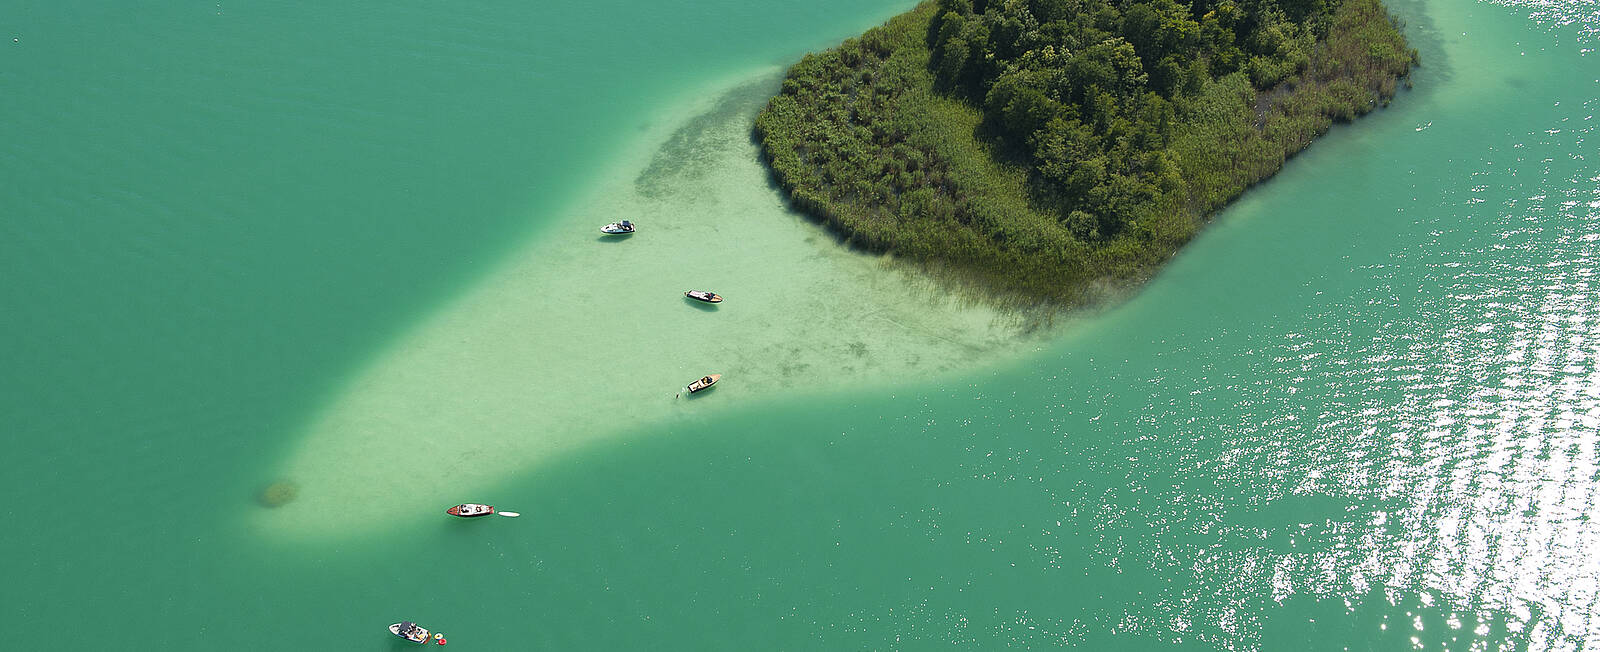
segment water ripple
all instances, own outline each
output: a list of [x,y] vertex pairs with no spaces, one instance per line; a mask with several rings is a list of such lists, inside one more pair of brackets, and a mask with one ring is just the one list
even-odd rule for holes
[[[962,541],[1037,572],[1107,592],[1077,617],[1026,613],[1004,629],[1017,642],[1098,644],[1126,634],[1217,649],[1291,649],[1282,636],[1314,636],[1322,620],[1357,629],[1305,640],[1309,647],[1361,639],[1420,649],[1580,649],[1600,645],[1600,532],[1594,502],[1600,495],[1600,281],[1600,187],[1580,159],[1563,155],[1591,135],[1596,100],[1558,110],[1555,123],[1487,143],[1476,158],[1448,168],[1466,193],[1444,193],[1410,213],[1415,239],[1400,238],[1389,255],[1351,262],[1348,287],[1312,278],[1303,315],[1261,317],[1261,323],[1191,325],[1144,358],[1100,341],[1044,385],[1092,377],[1093,387],[1052,396],[1050,411],[1017,411],[1012,397],[980,398],[970,417],[970,478],[1008,496],[1025,489],[1052,503],[1060,520],[1037,530],[996,523],[968,529]],[[1290,603],[1313,618],[1311,630],[1273,623]],[[1059,454],[1015,439],[1016,432],[1045,432],[1060,440]],[[1123,594],[1101,587],[1126,582]]]
[[[1346,460],[1319,458],[1297,492],[1326,491],[1317,480],[1330,477],[1343,492],[1394,507],[1326,530],[1334,545],[1316,555],[1281,555],[1272,563],[1271,596],[1280,602],[1297,592],[1360,595],[1376,587],[1425,587],[1423,602],[1449,602],[1456,608],[1511,613],[1510,629],[1532,627],[1540,646],[1562,649],[1600,642],[1596,605],[1600,526],[1593,519],[1600,464],[1594,440],[1600,421],[1600,373],[1594,360],[1600,339],[1593,277],[1600,258],[1595,248],[1597,212],[1587,204],[1600,190],[1562,164],[1576,134],[1551,129],[1530,134],[1516,162],[1495,166],[1486,159],[1472,190],[1508,196],[1507,205],[1491,212],[1482,201],[1461,202],[1455,214],[1439,214],[1434,238],[1425,248],[1394,253],[1393,263],[1371,265],[1368,306],[1411,307],[1415,316],[1378,322],[1371,341],[1341,341],[1334,309],[1321,333],[1298,333],[1281,344],[1280,375],[1323,385],[1311,391],[1342,396],[1400,396],[1398,402],[1323,403],[1311,440],[1344,434],[1354,441],[1328,448],[1351,452]],[[1260,423],[1275,436],[1292,435],[1290,423]],[[1300,470],[1266,464],[1284,474]],[[1489,237],[1463,237],[1473,229]]]
[[[1547,28],[1553,32],[1560,28],[1575,28],[1584,40],[1591,41],[1600,35],[1600,3],[1593,0],[1482,0],[1490,4],[1512,8],[1525,13],[1530,20]],[[1592,49],[1587,49],[1582,52],[1586,55]]]

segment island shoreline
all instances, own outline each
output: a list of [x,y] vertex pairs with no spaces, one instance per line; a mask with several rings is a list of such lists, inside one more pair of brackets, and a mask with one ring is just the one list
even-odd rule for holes
[[[983,107],[936,69],[951,60],[949,41],[937,41],[965,12],[968,27],[976,15],[969,0],[931,0],[829,51],[807,55],[787,72],[782,91],[771,99],[752,130],[772,179],[794,209],[825,225],[843,245],[911,263],[960,294],[1008,308],[1052,311],[1111,303],[1148,281],[1223,208],[1278,172],[1286,162],[1338,123],[1348,123],[1392,101],[1419,60],[1400,32],[1401,24],[1376,0],[1344,0],[1319,19],[1326,34],[1313,40],[1312,26],[1303,29],[1297,50],[1279,60],[1257,56],[1241,69],[1212,78],[1205,67],[1220,56],[1196,46],[1196,71],[1178,71],[1163,97],[1136,87],[1124,112],[1156,115],[1164,130],[1157,137],[1109,127],[1102,140],[1121,139],[1115,154],[1150,157],[1125,177],[1099,172],[1107,188],[1127,180],[1138,199],[1108,209],[1050,187],[1049,171],[1071,178],[1075,166],[1104,165],[1106,157],[1046,161],[1014,135],[1035,127],[1030,143],[1081,127],[1077,118],[1091,111],[1049,95],[1072,81],[1041,81],[1028,61],[1086,51],[1043,46],[1014,57],[999,83],[989,86]],[[1040,109],[1015,110],[1026,99],[1072,120],[1044,123]],[[1161,142],[1145,149],[1121,147],[1120,142],[1141,137]],[[1022,93],[1003,87],[1007,74],[1024,79]],[[1135,59],[1129,67],[1141,83],[1152,76]],[[1215,23],[1216,8],[1192,26]],[[1025,123],[1006,139],[1008,121]],[[1134,50],[1120,35],[1107,41]],[[1001,91],[1023,98],[996,102]]]

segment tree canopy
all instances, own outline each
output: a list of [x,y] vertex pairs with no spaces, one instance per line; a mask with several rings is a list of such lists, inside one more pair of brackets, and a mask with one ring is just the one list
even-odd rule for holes
[[1083,285],[1105,277],[1132,278],[1160,263],[1211,213],[1251,184],[1267,177],[1336,120],[1349,120],[1387,102],[1416,59],[1394,22],[1374,0],[929,0],[908,14],[795,66],[756,125],[775,175],[801,208],[827,220],[857,242],[921,260],[973,270],[1002,289],[1046,300],[1077,300]]

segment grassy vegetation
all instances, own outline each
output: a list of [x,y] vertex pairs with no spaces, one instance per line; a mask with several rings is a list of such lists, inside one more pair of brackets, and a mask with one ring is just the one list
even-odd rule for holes
[[1167,0],[1018,0],[992,4],[979,0],[932,0],[832,50],[806,56],[789,71],[782,89],[757,119],[757,132],[776,179],[800,209],[821,219],[859,247],[896,253],[1009,300],[1071,305],[1092,298],[1104,283],[1143,279],[1191,237],[1207,217],[1250,185],[1272,174],[1336,120],[1349,120],[1387,102],[1416,59],[1377,0],[1302,0],[1288,10],[1268,0],[1235,4],[1233,0],[1190,6]]

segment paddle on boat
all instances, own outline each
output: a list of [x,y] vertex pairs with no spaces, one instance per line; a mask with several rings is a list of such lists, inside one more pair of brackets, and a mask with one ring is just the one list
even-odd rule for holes
[[684,292],[686,297],[708,303],[722,303],[723,297],[711,291],[706,291],[693,290]]
[[630,234],[635,232],[635,227],[629,220],[621,220],[623,221],[607,224],[600,229],[603,233],[615,235],[626,234]]

